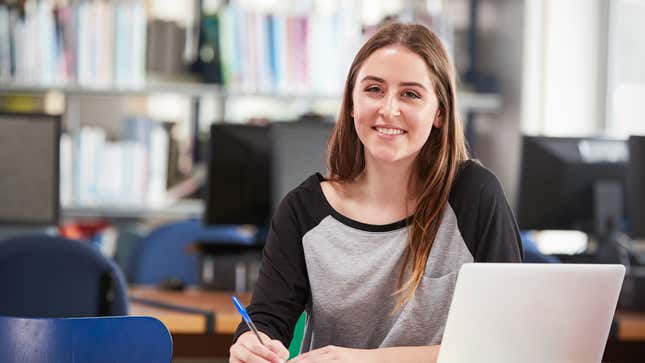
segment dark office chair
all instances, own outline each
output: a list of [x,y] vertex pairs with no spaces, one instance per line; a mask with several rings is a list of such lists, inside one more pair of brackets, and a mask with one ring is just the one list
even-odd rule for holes
[[143,229],[136,226],[127,226],[123,228],[119,228],[114,254],[114,261],[123,271],[128,282],[133,282],[133,277],[131,269],[133,256],[138,247],[147,234]]
[[172,279],[180,281],[187,285],[197,285],[200,281],[200,267],[198,253],[189,251],[189,246],[197,242],[253,244],[256,236],[243,233],[238,226],[204,226],[200,220],[189,220],[165,225],[151,232],[138,246],[131,259],[132,282],[138,284],[157,285]]
[[54,318],[38,319],[7,317],[0,316],[0,362],[7,363],[62,363],[75,362],[98,363],[108,362],[131,363],[147,362],[152,363],[169,363],[172,357],[172,339],[166,327],[159,321],[150,317],[113,317],[58,319]]
[[45,235],[32,235],[0,241],[0,308],[0,315],[27,317],[45,317],[60,318],[117,315],[128,315],[127,288],[124,277],[116,265],[87,244],[64,238]]

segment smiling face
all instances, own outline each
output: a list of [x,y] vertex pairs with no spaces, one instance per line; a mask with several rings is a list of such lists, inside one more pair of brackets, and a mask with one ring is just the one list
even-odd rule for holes
[[352,115],[356,132],[364,147],[366,164],[372,161],[390,163],[414,160],[428,138],[433,127],[440,127],[441,122],[438,116],[438,101],[432,83],[427,65],[419,55],[400,45],[390,45],[374,51],[365,61],[358,72],[352,94],[353,104]]

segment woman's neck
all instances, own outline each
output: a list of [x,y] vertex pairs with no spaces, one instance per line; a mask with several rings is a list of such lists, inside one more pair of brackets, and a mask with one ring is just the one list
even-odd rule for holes
[[405,213],[410,214],[416,206],[415,203],[415,196],[410,189],[414,184],[410,183],[413,167],[413,160],[404,162],[392,163],[377,163],[366,158],[365,163],[365,171],[354,181],[361,199],[369,201],[372,204],[390,208],[399,206],[406,209]]

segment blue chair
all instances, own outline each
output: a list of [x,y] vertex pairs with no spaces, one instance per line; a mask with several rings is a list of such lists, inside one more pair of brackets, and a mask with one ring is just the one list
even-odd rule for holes
[[31,235],[0,241],[0,308],[0,315],[26,317],[40,317],[61,318],[118,315],[128,315],[127,286],[124,277],[116,265],[86,243],[48,235]]
[[128,282],[133,282],[132,270],[130,271],[133,256],[139,245],[144,239],[147,233],[145,233],[143,229],[133,225],[132,226],[128,226],[119,229],[114,254],[114,261],[123,271]]
[[255,241],[255,236],[243,233],[238,226],[226,225],[213,227],[204,226],[200,220],[187,220],[162,226],[151,232],[138,246],[132,257],[130,270],[132,274],[132,282],[136,284],[156,285],[170,279],[177,279],[187,285],[196,285],[200,283],[200,263],[198,253],[188,251],[190,245],[196,242],[223,243],[235,243],[252,245]]
[[172,339],[166,327],[159,321],[150,317],[116,317],[59,319],[53,318],[36,319],[8,317],[0,316],[0,362],[7,363],[67,363],[72,362],[95,363],[111,362],[130,363],[136,362],[167,363],[172,360]]

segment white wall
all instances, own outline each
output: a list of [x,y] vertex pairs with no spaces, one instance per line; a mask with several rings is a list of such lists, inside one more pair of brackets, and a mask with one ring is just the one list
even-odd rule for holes
[[526,4],[525,67],[523,73],[522,128],[525,133],[559,136],[596,134],[601,131],[604,121],[606,38],[606,0],[527,0]]
[[607,105],[608,131],[619,136],[625,136],[631,134],[645,134],[645,0],[611,0],[609,28],[609,51]]

